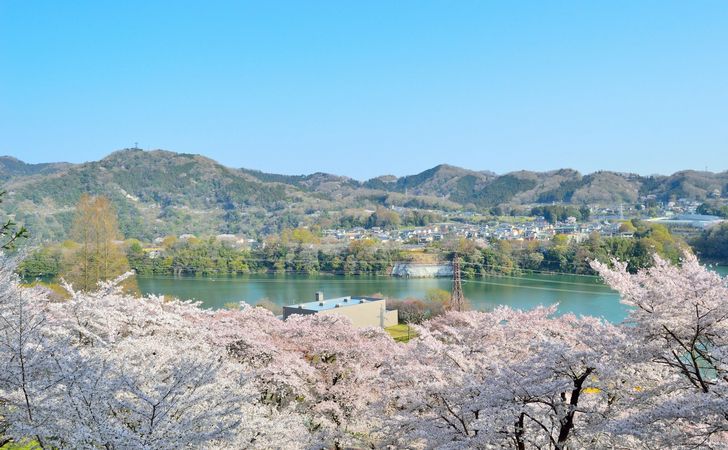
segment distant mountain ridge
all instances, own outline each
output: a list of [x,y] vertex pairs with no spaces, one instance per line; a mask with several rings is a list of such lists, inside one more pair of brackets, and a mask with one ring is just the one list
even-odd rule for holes
[[39,174],[48,174],[57,172],[69,166],[71,164],[62,162],[51,163],[29,164],[11,156],[0,156],[0,181],[4,182],[13,178],[20,176],[25,176]]
[[58,239],[64,236],[70,225],[74,206],[82,193],[109,196],[118,210],[123,231],[126,236],[149,238],[171,233],[237,233],[256,235],[274,232],[282,228],[315,222],[325,225],[336,224],[336,216],[352,209],[368,209],[391,205],[430,208],[484,211],[495,206],[525,207],[529,205],[557,203],[599,205],[639,202],[645,196],[664,201],[681,198],[704,200],[715,195],[728,196],[728,172],[683,171],[667,176],[648,176],[602,171],[584,175],[570,168],[544,172],[520,171],[499,175],[486,171],[476,171],[443,164],[414,175],[399,177],[387,175],[363,181],[331,174],[289,175],[272,174],[254,170],[230,168],[204,156],[156,150],[123,149],[100,160],[79,164],[61,163],[27,164],[13,157],[0,157],[0,179],[7,194],[0,208],[31,229],[39,239]]

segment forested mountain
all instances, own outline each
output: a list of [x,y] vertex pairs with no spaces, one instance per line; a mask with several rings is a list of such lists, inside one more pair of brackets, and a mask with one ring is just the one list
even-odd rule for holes
[[552,202],[597,205],[612,205],[622,202],[633,203],[650,194],[657,201],[684,198],[702,200],[715,195],[728,195],[728,172],[719,173],[684,171],[668,176],[644,176],[601,171],[586,175],[570,169],[545,172],[521,171],[500,175],[485,171],[474,171],[447,165],[440,165],[415,175],[401,177],[383,176],[364,181],[323,173],[297,176],[270,174],[248,169],[229,168],[203,156],[156,150],[125,149],[113,153],[100,161],[77,164],[60,163],[28,164],[11,157],[0,157],[0,179],[7,194],[1,210],[29,228],[36,239],[63,239],[69,229],[72,212],[82,193],[108,196],[118,211],[122,232],[129,237],[150,238],[172,233],[240,233],[255,236],[306,223],[318,223],[326,227],[338,223],[340,213],[350,209],[374,209],[378,206],[394,205],[448,210],[463,209],[486,211],[495,206],[518,206]]
[[57,172],[71,165],[67,163],[51,163],[29,164],[10,156],[0,156],[0,180],[4,182],[16,177],[33,175],[38,174],[49,174]]
[[[69,165],[62,169],[45,175],[38,174],[22,177],[16,176],[4,184],[8,194],[2,207],[8,212],[16,214],[16,221],[26,224],[39,238],[57,238],[64,235],[69,226],[73,208],[83,193],[108,196],[118,211],[122,232],[127,236],[150,237],[173,232],[240,232],[228,225],[261,227],[268,213],[285,209],[288,202],[298,202],[295,190],[281,183],[262,182],[238,170],[228,168],[201,156],[159,151],[148,152],[131,149],[116,152],[97,162]],[[256,214],[255,223],[248,223],[244,215]]]

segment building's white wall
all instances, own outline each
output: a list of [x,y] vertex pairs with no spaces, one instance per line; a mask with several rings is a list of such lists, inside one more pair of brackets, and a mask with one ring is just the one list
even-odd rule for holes
[[[361,328],[366,327],[388,327],[397,324],[397,311],[386,311],[385,302],[381,301],[374,302],[369,302],[353,305],[349,305],[319,312],[318,314],[338,314],[346,317],[350,319],[355,327]],[[393,317],[391,313],[394,313]]]
[[386,312],[385,310],[384,321],[384,328],[386,328],[397,325],[398,323],[398,311],[396,310],[387,310]]

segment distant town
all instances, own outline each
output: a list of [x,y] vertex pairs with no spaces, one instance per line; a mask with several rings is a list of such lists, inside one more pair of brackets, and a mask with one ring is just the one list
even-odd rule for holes
[[[355,226],[347,228],[341,227],[320,229],[319,233],[321,237],[317,245],[323,247],[345,245],[352,241],[371,239],[383,245],[393,245],[409,250],[423,249],[433,243],[460,238],[472,240],[483,247],[495,240],[520,241],[548,241],[557,235],[563,235],[570,241],[580,242],[597,232],[603,237],[632,237],[633,233],[623,226],[624,222],[634,218],[665,226],[674,234],[688,238],[695,236],[705,229],[728,220],[715,215],[699,213],[703,202],[680,199],[674,202],[656,203],[653,195],[643,198],[646,204],[630,205],[621,204],[610,207],[589,208],[589,219],[581,220],[571,215],[562,220],[548,220],[543,216],[485,216],[472,211],[455,212],[434,210],[423,211],[447,220],[422,226],[401,226],[396,228]],[[266,239],[257,239],[234,234],[217,234],[214,239],[235,247],[259,249],[265,247]],[[144,247],[151,259],[160,255],[160,247]],[[411,212],[410,208],[391,206],[391,210],[401,214]],[[182,241],[200,237],[193,234],[183,234],[178,237]],[[161,236],[154,239],[153,244],[161,244],[167,236]],[[653,203],[648,217],[646,202]],[[366,214],[375,214],[376,210],[362,210]],[[715,192],[714,199],[721,200],[720,193]]]

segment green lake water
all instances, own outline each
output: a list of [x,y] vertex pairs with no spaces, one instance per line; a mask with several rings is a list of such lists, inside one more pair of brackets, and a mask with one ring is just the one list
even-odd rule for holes
[[[315,291],[323,291],[326,298],[363,295],[382,294],[388,298],[423,298],[428,290],[434,288],[451,290],[451,279],[413,279],[382,277],[350,277],[327,275],[293,275],[253,274],[228,277],[138,277],[139,286],[143,294],[163,294],[187,300],[192,299],[201,301],[204,307],[221,308],[225,303],[245,301],[253,305],[265,297],[278,305],[286,305],[313,300]],[[528,309],[541,305],[559,304],[559,312],[570,312],[580,315],[589,315],[601,317],[613,322],[620,322],[626,317],[628,308],[620,303],[618,295],[601,283],[597,277],[587,276],[530,274],[518,277],[495,276],[472,280],[463,280],[464,294],[475,309],[488,310],[500,305],[505,305],[515,308]],[[724,275],[728,274],[728,267],[713,268]]]

